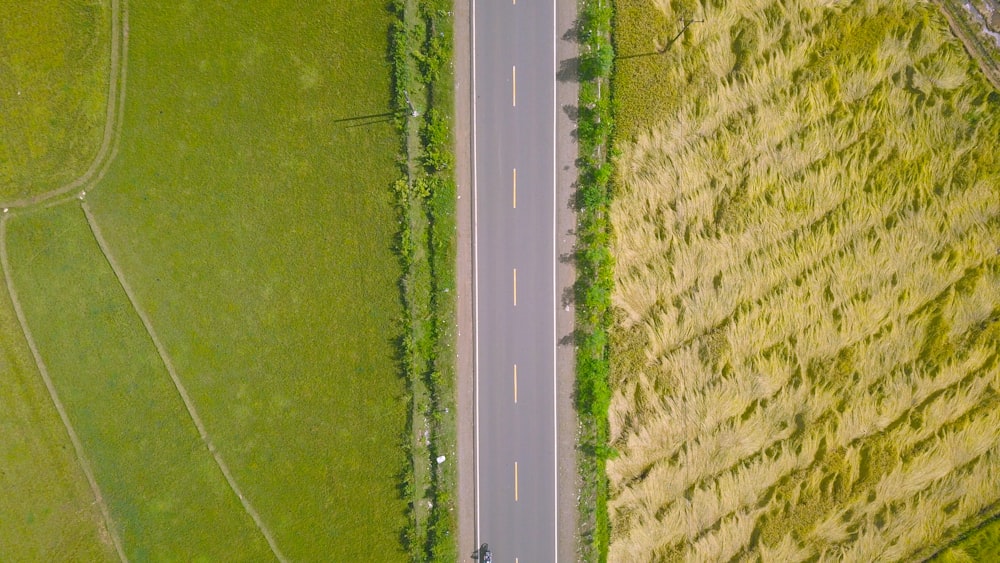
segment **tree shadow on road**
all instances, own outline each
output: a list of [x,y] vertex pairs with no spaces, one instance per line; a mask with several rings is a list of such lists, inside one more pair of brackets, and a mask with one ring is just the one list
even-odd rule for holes
[[564,83],[573,82],[579,82],[579,71],[580,57],[572,57],[570,58],[559,61],[559,67],[557,71],[556,76],[559,81]]

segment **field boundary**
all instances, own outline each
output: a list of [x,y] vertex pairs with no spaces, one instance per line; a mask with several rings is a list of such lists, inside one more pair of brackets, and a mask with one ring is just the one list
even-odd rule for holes
[[272,552],[278,560],[284,563],[288,561],[278,546],[271,532],[253,506],[243,493],[227,465],[208,434],[204,424],[198,413],[165,348],[155,331],[147,313],[141,306],[125,278],[119,265],[113,256],[86,201],[81,201],[80,206],[86,218],[89,227],[102,253],[141,321],[156,349],[201,438],[226,480],[233,493],[237,496],[244,508],[268,543]]
[[580,491],[578,500],[579,556],[586,561],[607,561],[610,541],[610,524],[608,510],[608,481],[605,468],[607,460],[618,455],[609,445],[609,429],[608,414],[611,398],[609,382],[611,367],[608,335],[613,324],[611,297],[614,285],[609,212],[612,198],[610,148],[612,144],[614,124],[610,101],[612,75],[614,64],[613,27],[614,9],[610,0],[580,0],[578,29],[579,51],[578,152],[579,180],[575,203],[578,213],[575,261],[578,275],[574,289],[576,312],[576,378],[575,401],[579,421],[578,442],[578,468]]
[[955,0],[934,0],[934,4],[938,6],[939,10],[945,18],[954,35],[959,39],[972,59],[976,62],[981,71],[994,88],[1000,91],[1000,65],[993,55],[998,51],[994,48],[983,44],[979,37],[979,32],[969,24],[968,16],[960,5],[956,4]]
[[402,443],[410,463],[401,479],[401,496],[407,504],[407,523],[401,534],[403,547],[414,561],[454,561],[458,559],[456,499],[458,472],[456,413],[456,269],[457,265],[455,156],[454,151],[454,80],[453,53],[454,17],[452,0],[394,0],[389,7],[394,19],[390,28],[389,56],[393,69],[392,100],[397,126],[401,134],[400,177],[392,184],[400,228],[395,248],[401,264],[400,297],[404,312],[400,324],[399,363],[406,385],[409,417]]
[[81,442],[58,395],[29,327],[15,288],[10,268],[6,242],[7,222],[10,216],[5,212],[0,220],[0,266],[3,270],[6,289],[24,337],[40,375],[73,446],[77,461],[90,486],[105,522],[105,527],[121,562],[128,562],[121,539],[116,529],[107,504],[94,475]]
[[33,196],[0,203],[0,208],[8,209],[28,207],[63,196],[86,186],[99,183],[117,155],[121,134],[121,124],[124,111],[129,27],[128,22],[128,0],[111,0],[112,22],[110,60],[109,86],[105,126],[101,144],[91,164],[84,173],[66,185]]

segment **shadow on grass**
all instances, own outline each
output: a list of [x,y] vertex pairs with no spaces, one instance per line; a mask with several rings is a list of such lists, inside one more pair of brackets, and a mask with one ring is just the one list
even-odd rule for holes
[[351,122],[361,121],[373,119],[386,118],[391,118],[400,112],[395,111],[383,112],[385,113],[363,115],[343,118],[333,120],[334,123]]

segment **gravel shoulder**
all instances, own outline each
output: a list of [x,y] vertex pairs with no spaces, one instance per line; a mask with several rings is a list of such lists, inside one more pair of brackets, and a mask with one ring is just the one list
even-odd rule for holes
[[454,39],[455,117],[454,123],[457,191],[458,197],[456,210],[457,228],[457,316],[458,330],[456,368],[457,398],[458,510],[458,553],[464,557],[471,556],[478,545],[475,530],[475,454],[473,354],[474,306],[473,286],[472,169],[472,135],[471,0],[456,0],[454,4]]
[[573,302],[573,287],[576,280],[576,272],[573,258],[576,241],[575,234],[577,218],[573,201],[579,173],[576,163],[578,150],[575,134],[579,88],[577,79],[578,47],[576,36],[577,5],[575,0],[556,0],[556,48],[557,70],[556,97],[556,177],[557,201],[556,218],[558,263],[556,273],[556,281],[560,297],[556,319],[556,328],[559,345],[556,352],[557,366],[557,402],[558,524],[559,560],[576,562],[578,550],[577,496],[580,487],[576,461],[578,423],[573,398],[575,383],[575,308]]

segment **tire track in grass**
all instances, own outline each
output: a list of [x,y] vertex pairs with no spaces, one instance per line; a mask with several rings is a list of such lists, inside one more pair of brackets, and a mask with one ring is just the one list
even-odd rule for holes
[[121,539],[116,530],[107,505],[86,456],[81,442],[58,395],[29,328],[12,279],[6,243],[6,226],[10,215],[5,211],[0,221],[0,266],[2,266],[6,288],[23,334],[38,370],[73,446],[79,464],[90,486],[105,522],[105,526],[121,562],[128,562]]
[[111,0],[111,10],[112,14],[109,86],[105,126],[101,144],[91,164],[83,174],[68,184],[40,194],[7,202],[0,203],[0,207],[6,209],[27,207],[66,195],[79,188],[98,183],[104,176],[118,152],[125,99],[125,89],[127,68],[128,34],[128,7],[127,0]]
[[191,419],[198,431],[202,441],[210,452],[232,491],[238,498],[246,511],[266,540],[276,558],[283,563],[288,561],[278,546],[270,530],[265,524],[257,511],[246,497],[237,483],[228,466],[212,441],[188,392],[179,377],[165,347],[154,330],[150,318],[140,305],[131,288],[126,281],[118,263],[114,258],[86,201],[81,201],[81,207],[86,217],[88,225],[101,251],[145,328],[170,376],[175,388],[180,396]]

